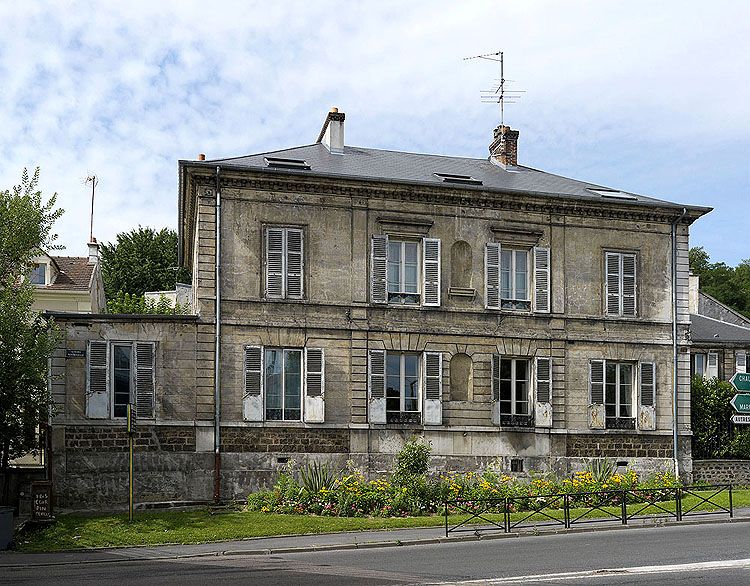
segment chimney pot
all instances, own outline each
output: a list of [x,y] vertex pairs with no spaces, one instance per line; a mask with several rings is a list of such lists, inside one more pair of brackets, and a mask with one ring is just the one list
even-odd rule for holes
[[331,113],[338,113],[338,108],[334,106],[330,110]]
[[207,156],[203,153],[200,153],[198,156],[198,160],[201,161],[205,161],[206,157]]

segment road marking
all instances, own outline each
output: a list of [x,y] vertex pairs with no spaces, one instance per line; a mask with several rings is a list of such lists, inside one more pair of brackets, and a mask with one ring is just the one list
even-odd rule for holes
[[460,581],[429,583],[433,586],[454,586],[476,584],[490,585],[514,583],[530,583],[546,581],[561,581],[587,578],[606,577],[616,575],[658,574],[673,573],[686,573],[704,570],[745,569],[750,569],[750,559],[741,559],[737,560],[726,560],[655,566],[641,566],[622,568],[602,569],[585,571],[521,576]]

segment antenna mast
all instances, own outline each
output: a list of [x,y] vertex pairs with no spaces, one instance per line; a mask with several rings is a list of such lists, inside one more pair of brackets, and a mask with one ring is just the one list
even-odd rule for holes
[[503,51],[498,51],[493,53],[480,55],[464,58],[463,60],[483,59],[500,63],[500,76],[499,83],[492,88],[480,92],[482,102],[487,103],[498,103],[500,107],[500,129],[501,133],[500,146],[503,153],[505,150],[505,137],[506,127],[504,123],[504,109],[505,103],[511,104],[515,103],[521,96],[517,94],[524,93],[524,90],[506,90],[505,85],[507,81],[513,81],[504,79],[504,55]]
[[91,205],[90,228],[90,235],[89,242],[94,242],[93,231],[94,204],[95,193],[95,189],[98,184],[98,177],[94,174],[90,173],[85,179],[84,184],[91,183]]

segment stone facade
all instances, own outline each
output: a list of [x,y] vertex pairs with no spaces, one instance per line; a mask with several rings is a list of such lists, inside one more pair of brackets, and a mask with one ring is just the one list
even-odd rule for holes
[[[213,161],[180,163],[180,256],[193,275],[191,304],[196,316],[139,319],[57,316],[67,335],[53,361],[53,392],[60,409],[55,419],[56,481],[61,499],[69,507],[94,498],[96,507],[121,498],[124,467],[123,420],[111,414],[92,418],[91,371],[81,353],[115,348],[120,342],[146,361],[146,368],[131,374],[139,398],[153,376],[153,405],[144,406],[136,437],[139,500],[202,500],[216,496],[211,484],[218,480],[221,499],[244,498],[249,491],[272,482],[280,468],[292,462],[329,461],[342,468],[348,459],[369,474],[385,474],[405,440],[418,434],[433,444],[433,468],[472,469],[492,465],[565,473],[581,468],[590,457],[624,458],[637,470],[672,467],[672,223],[676,222],[678,351],[677,402],[681,471],[690,473],[689,385],[687,252],[689,224],[705,211],[657,203],[637,205],[625,200],[568,197],[564,192],[504,191],[465,186],[342,178],[315,172],[305,174]],[[421,303],[379,303],[375,297],[375,240],[415,243],[421,256],[438,240],[434,280],[427,283],[428,265],[419,265]],[[380,414],[377,393],[377,356],[417,356],[419,373],[413,383],[417,408]],[[487,256],[491,246],[519,251],[517,263],[528,262],[526,281],[533,292],[516,307],[492,307]],[[301,288],[290,295],[270,295],[269,240],[271,232],[302,240],[295,277]],[[607,307],[607,254],[633,260],[637,287],[632,314],[614,315]],[[299,405],[286,422],[270,407],[267,391],[281,375],[252,365],[287,353],[302,364],[289,374]],[[592,400],[592,368],[624,365],[620,390],[632,409],[629,416],[604,418],[604,406]],[[510,361],[516,393],[528,393],[527,412],[505,412],[500,400],[500,361]],[[216,299],[221,301],[219,347],[220,451],[215,455]],[[101,378],[100,411],[112,397],[112,379]],[[216,281],[217,225],[220,241],[219,288]],[[98,495],[92,498],[85,482],[88,476]],[[428,285],[435,301],[427,304]],[[344,123],[342,114],[330,123]]]
[[746,460],[693,460],[693,480],[697,482],[704,482],[710,484],[731,484],[735,487],[750,486],[750,461]]

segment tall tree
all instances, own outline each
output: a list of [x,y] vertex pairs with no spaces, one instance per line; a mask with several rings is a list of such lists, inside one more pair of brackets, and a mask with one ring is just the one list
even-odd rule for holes
[[[46,202],[38,189],[39,169],[31,176],[23,170],[21,184],[0,192],[0,464],[5,473],[10,460],[33,449],[35,426],[45,420],[51,407],[51,399],[47,384],[47,364],[58,339],[54,325],[43,316],[32,310],[34,287],[26,277],[32,267],[31,261],[40,249],[51,250],[60,248],[54,244],[57,236],[51,232],[53,224],[64,211],[55,207],[56,193]],[[7,483],[3,490],[3,497],[7,499]]]
[[173,290],[177,282],[184,282],[190,278],[189,273],[177,265],[177,235],[175,231],[166,228],[156,231],[151,227],[139,227],[130,231],[119,233],[116,238],[116,242],[104,244],[101,249],[102,273],[107,298],[113,299],[120,293],[127,293],[131,295],[141,295],[147,291]]
[[690,248],[689,254],[690,268],[693,273],[699,276],[701,290],[746,316],[750,317],[750,259],[745,259],[736,267],[732,267],[722,262],[711,263],[709,254],[701,247]]

